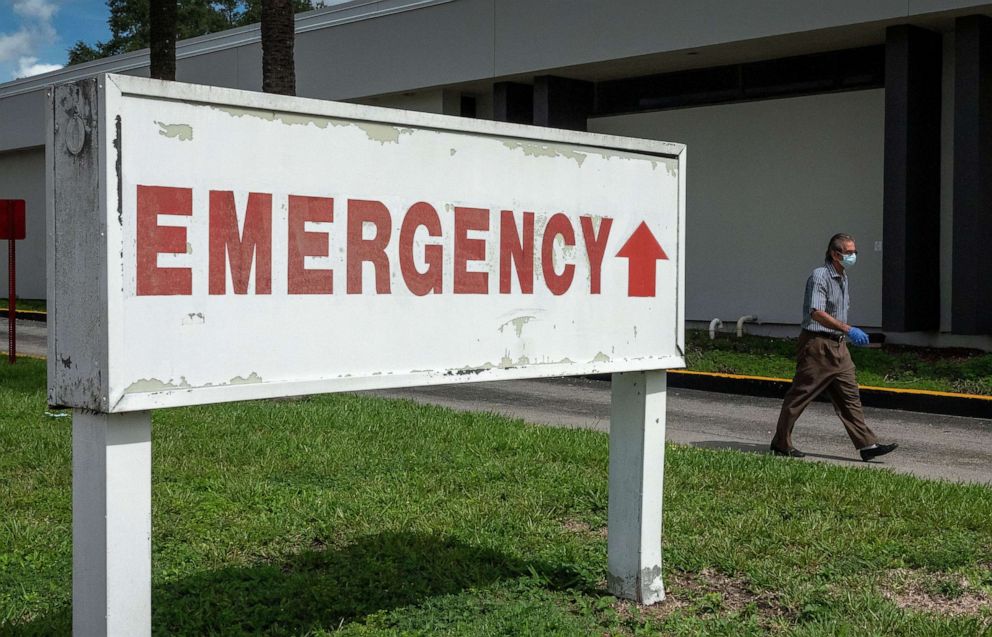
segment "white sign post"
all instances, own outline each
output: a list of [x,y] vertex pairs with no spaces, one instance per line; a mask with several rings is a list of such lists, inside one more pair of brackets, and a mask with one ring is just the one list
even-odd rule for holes
[[97,413],[76,409],[73,413],[73,618],[74,633],[81,635],[149,635],[151,628],[151,412],[135,412],[116,414]]
[[53,89],[47,156],[49,175],[49,404],[74,408],[74,631],[78,634],[146,634],[150,629],[150,411],[165,407],[318,393],[461,382],[610,373],[614,375],[610,478],[610,587],[616,594],[648,603],[662,599],[660,536],[663,456],[665,369],[683,366],[685,150],[680,145],[107,75]]
[[662,552],[661,548],[666,399],[666,371],[612,374],[608,500],[608,587],[613,594],[648,605],[665,599],[662,575]]

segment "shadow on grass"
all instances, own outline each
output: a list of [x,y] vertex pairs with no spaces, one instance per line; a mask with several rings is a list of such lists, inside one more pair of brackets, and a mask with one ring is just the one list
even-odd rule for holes
[[[856,455],[848,456],[839,456],[805,451],[807,457],[841,461],[847,463],[861,465],[865,463],[859,458],[861,457]],[[852,451],[853,455],[857,453],[856,451]]]
[[[475,547],[450,537],[405,532],[370,535],[340,549],[325,548],[319,539],[314,539],[309,549],[277,561],[206,571],[153,588],[153,633],[165,635],[236,634],[300,634],[322,629],[331,630],[374,613],[421,603],[428,598],[452,594],[518,577],[538,578],[542,587],[553,590],[592,587],[577,572],[537,561],[522,561],[495,550]],[[71,609],[65,608],[34,621],[5,629],[12,635],[68,634],[71,628]]]
[[734,450],[749,453],[770,453],[768,444],[758,444],[742,442],[726,441],[702,441],[691,443],[691,446],[699,448],[717,450]]
[[[768,444],[758,444],[741,442],[725,441],[699,441],[691,445],[700,448],[718,450],[733,450],[749,453],[772,455]],[[859,457],[846,457],[817,453],[803,450],[807,457],[834,460],[852,463],[863,464]]]

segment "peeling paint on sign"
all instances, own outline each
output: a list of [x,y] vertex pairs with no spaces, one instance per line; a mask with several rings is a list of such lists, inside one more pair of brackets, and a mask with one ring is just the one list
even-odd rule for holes
[[140,379],[134,382],[125,389],[125,394],[138,393],[146,393],[166,391],[178,389],[190,389],[191,386],[183,375],[178,383],[172,382],[166,382],[155,378],[145,379]]
[[229,383],[233,385],[238,385],[262,383],[263,381],[261,377],[257,373],[253,372],[246,377],[236,376],[230,379]]
[[193,128],[187,124],[166,124],[162,122],[154,121],[160,128],[159,134],[165,137],[176,139],[180,141],[192,141],[193,137]]
[[467,375],[478,374],[498,368],[490,362],[486,362],[480,365],[461,367],[463,368],[450,369],[445,372],[445,376],[460,375]]
[[224,112],[233,117],[250,117],[291,126],[305,126],[312,125],[320,129],[325,129],[329,126],[353,126],[363,131],[369,140],[382,144],[393,143],[398,143],[401,135],[410,135],[415,132],[413,128],[400,127],[384,124],[365,122],[353,122],[314,116],[296,115],[287,113],[228,107],[213,107],[220,111]]
[[345,126],[349,124],[335,122],[327,118],[304,116],[253,109],[230,107],[211,107],[236,118],[247,117],[273,122],[277,121],[283,124],[291,126],[303,126],[312,125],[323,130],[329,125]]
[[523,326],[529,322],[536,320],[536,316],[522,316],[511,320],[504,323],[498,328],[501,333],[509,325],[513,325],[516,335],[519,339],[522,335]]
[[503,141],[503,145],[512,150],[521,150],[527,156],[533,157],[564,158],[575,161],[580,168],[587,157],[587,153],[557,147],[552,145],[535,142]]
[[387,143],[398,143],[401,135],[408,135],[413,134],[414,130],[412,129],[373,123],[356,123],[355,125],[366,133],[369,140],[378,142],[383,145]]
[[656,170],[660,164],[665,167],[667,176],[672,177],[677,177],[677,162],[667,159],[651,160],[652,169]]
[[500,368],[505,369],[511,369],[517,367],[529,365],[531,362],[529,358],[525,355],[521,355],[515,362],[508,353],[501,358]]

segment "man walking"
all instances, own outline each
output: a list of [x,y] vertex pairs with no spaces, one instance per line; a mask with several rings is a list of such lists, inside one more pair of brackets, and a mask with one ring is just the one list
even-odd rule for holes
[[777,455],[802,458],[806,455],[793,446],[791,436],[795,423],[807,406],[822,392],[826,391],[862,460],[867,461],[893,451],[898,444],[879,444],[876,436],[865,423],[854,366],[846,344],[848,340],[859,346],[866,346],[870,340],[865,332],[847,323],[849,303],[847,270],[856,264],[857,252],[854,238],[846,234],[836,234],[831,238],[827,248],[824,265],[813,270],[806,283],[801,334],[798,343],[796,372],[792,384],[785,397],[770,448]]

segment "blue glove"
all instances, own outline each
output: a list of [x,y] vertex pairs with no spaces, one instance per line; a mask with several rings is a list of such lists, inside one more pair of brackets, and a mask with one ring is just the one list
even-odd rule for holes
[[851,327],[847,335],[848,339],[855,345],[860,346],[867,346],[869,343],[869,336],[863,331],[856,327]]

